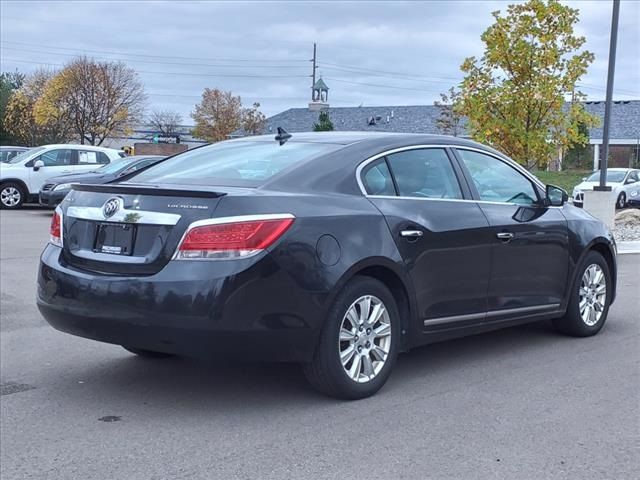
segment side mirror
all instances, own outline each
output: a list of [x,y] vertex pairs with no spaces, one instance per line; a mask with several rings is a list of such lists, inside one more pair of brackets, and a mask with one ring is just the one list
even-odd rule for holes
[[582,180],[583,182],[587,180],[587,177],[582,177]]
[[630,184],[636,183],[638,181],[632,178],[628,178],[625,182],[625,185]]
[[546,185],[546,202],[547,206],[563,206],[568,200],[568,193],[563,189],[559,187],[552,185]]
[[34,171],[38,171],[40,168],[45,166],[44,162],[41,160],[36,160],[33,165],[33,169]]

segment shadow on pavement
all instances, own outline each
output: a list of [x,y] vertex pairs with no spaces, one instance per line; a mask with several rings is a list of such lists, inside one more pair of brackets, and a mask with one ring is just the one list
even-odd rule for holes
[[[230,411],[260,409],[265,412],[278,407],[297,408],[312,404],[336,404],[335,400],[317,394],[307,384],[300,366],[295,364],[230,363],[223,364],[182,358],[148,359],[137,357],[123,350],[121,357],[89,366],[79,373],[83,376],[82,396],[98,396],[101,403],[119,403],[125,399],[127,405],[145,403],[160,408],[176,408],[190,415],[200,410]],[[539,350],[542,345],[565,342],[567,338],[555,334],[547,321],[425,346],[400,356],[388,385],[375,396],[363,402],[375,402],[384,395],[397,396],[407,384],[427,382],[429,377],[445,375],[484,364],[494,367],[497,357],[513,355],[514,351]],[[71,395],[70,401],[82,404],[86,399],[79,399],[75,388],[61,395]]]

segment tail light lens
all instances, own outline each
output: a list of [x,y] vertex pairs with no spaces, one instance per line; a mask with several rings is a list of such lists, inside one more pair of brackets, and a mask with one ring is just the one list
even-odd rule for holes
[[230,217],[200,221],[194,223],[189,227],[177,249],[174,259],[186,260],[191,259],[225,259],[244,258],[257,254],[272,245],[287,231],[294,221],[293,215],[287,214],[279,214],[275,215],[265,215]]
[[50,230],[50,243],[57,246],[62,246],[62,212],[56,209],[51,219]]

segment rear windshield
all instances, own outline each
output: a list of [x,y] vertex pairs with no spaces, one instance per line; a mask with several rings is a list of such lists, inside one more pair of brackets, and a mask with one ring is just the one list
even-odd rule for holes
[[191,184],[204,185],[259,186],[271,177],[291,166],[312,158],[339,149],[341,145],[318,143],[308,143],[288,142],[281,146],[277,142],[236,141],[215,144],[182,153],[146,170],[135,176],[132,182]]

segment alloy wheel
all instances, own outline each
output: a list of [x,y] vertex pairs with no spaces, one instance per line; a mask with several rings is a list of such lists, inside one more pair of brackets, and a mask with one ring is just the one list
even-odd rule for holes
[[351,304],[342,320],[339,336],[339,350],[341,362],[345,372],[354,381],[360,383],[368,382],[377,376],[384,366],[387,360],[391,346],[391,321],[389,313],[383,302],[375,296],[366,295],[359,298]]
[[21,192],[17,188],[12,186],[9,186],[2,189],[0,193],[0,202],[7,207],[13,207],[17,206],[20,202],[21,198]]
[[626,195],[623,193],[621,193],[618,198],[617,204],[617,208],[620,209],[624,208],[626,204]]
[[597,324],[601,317],[605,309],[606,303],[606,277],[600,265],[594,263],[587,267],[582,277],[579,294],[579,309],[582,320],[586,325],[591,327]]

